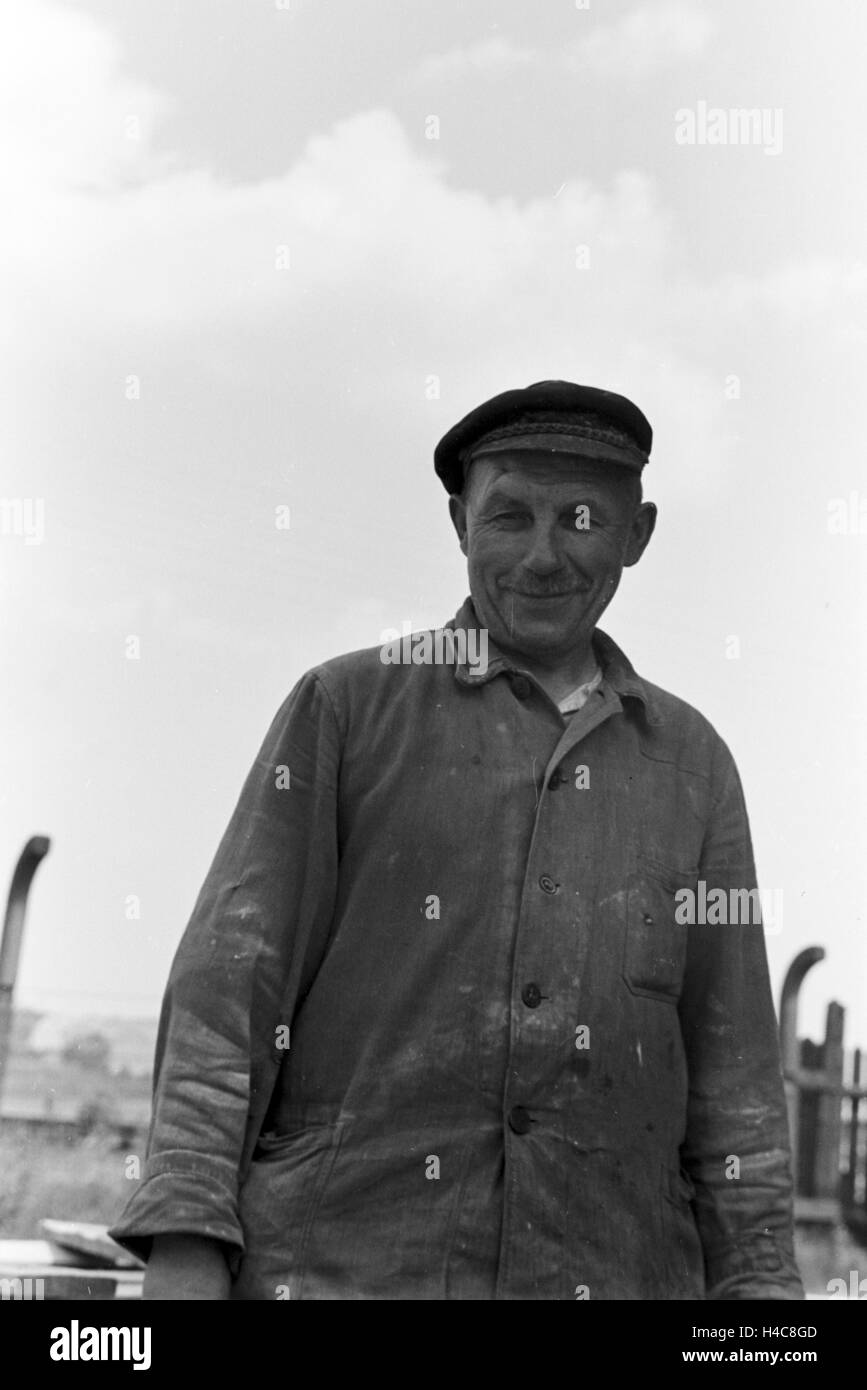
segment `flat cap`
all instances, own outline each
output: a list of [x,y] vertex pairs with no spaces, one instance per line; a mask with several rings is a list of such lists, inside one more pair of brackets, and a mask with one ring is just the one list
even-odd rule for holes
[[434,469],[450,494],[462,491],[467,465],[481,454],[528,449],[570,453],[615,464],[639,473],[648,461],[652,443],[652,429],[646,417],[634,403],[617,393],[564,381],[553,380],[535,383],[525,388],[506,391],[477,406],[443,436],[434,452]]

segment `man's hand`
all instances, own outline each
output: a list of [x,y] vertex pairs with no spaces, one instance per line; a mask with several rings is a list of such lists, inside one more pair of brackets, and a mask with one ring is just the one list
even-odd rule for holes
[[220,1243],[208,1238],[191,1235],[165,1235],[155,1237],[144,1277],[143,1298],[147,1300],[229,1300],[230,1275]]

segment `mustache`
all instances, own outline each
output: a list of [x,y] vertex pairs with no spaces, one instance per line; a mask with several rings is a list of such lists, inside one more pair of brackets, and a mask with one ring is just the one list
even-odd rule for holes
[[591,586],[589,581],[583,579],[577,585],[574,580],[568,581],[563,577],[556,577],[522,576],[520,580],[510,585],[512,589],[523,595],[534,597],[546,597],[573,594],[586,592]]

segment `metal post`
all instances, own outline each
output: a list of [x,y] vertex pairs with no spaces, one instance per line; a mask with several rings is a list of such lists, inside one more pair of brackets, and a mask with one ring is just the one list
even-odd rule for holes
[[840,1148],[842,1121],[843,1057],[843,1038],[845,1011],[837,1002],[828,1004],[825,1040],[823,1050],[823,1071],[827,1088],[818,1097],[816,1175],[817,1197],[840,1201]]
[[11,1036],[13,992],[16,980],[24,928],[28,895],[36,870],[50,848],[50,839],[45,836],[34,836],[26,844],[20,855],[13,874],[8,895],[2,935],[0,939],[0,1101],[2,1101],[2,1092]]
[[792,962],[786,974],[781,991],[780,1016],[780,1036],[782,1063],[788,1111],[792,1157],[793,1182],[795,1194],[799,1192],[799,1161],[800,1096],[798,1081],[801,1065],[797,1028],[798,998],[803,980],[810,969],[825,958],[825,950],[820,947],[811,947],[801,951]]

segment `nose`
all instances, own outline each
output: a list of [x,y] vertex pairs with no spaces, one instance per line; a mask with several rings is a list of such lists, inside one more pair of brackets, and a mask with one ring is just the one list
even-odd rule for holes
[[541,576],[548,576],[562,569],[563,561],[558,548],[556,527],[552,525],[538,524],[534,527],[530,541],[530,546],[524,558],[524,564],[526,568]]

